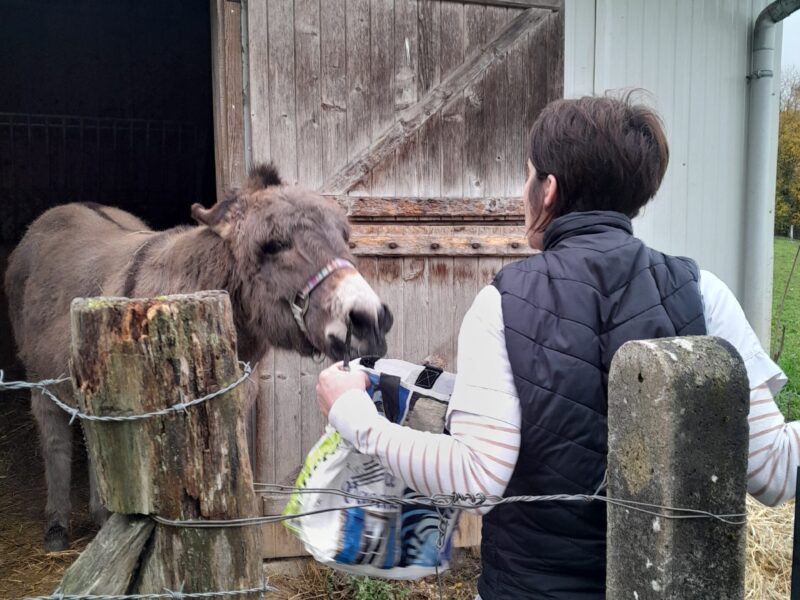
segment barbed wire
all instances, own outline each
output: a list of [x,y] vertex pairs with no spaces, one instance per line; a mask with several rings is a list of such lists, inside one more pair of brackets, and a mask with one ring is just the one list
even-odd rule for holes
[[0,391],[7,390],[37,390],[41,392],[60,408],[71,416],[69,423],[71,425],[76,419],[98,422],[128,422],[163,416],[178,412],[186,412],[188,408],[201,404],[227,393],[234,389],[246,381],[252,373],[252,369],[249,363],[239,361],[243,373],[238,379],[218,390],[189,401],[183,401],[166,408],[151,412],[129,415],[114,416],[110,415],[90,415],[82,412],[77,408],[69,405],[62,401],[52,392],[48,388],[71,380],[71,377],[62,377],[55,379],[48,379],[36,382],[12,381],[4,382],[4,372],[0,369]]
[[[669,506],[609,497],[598,492],[591,494],[524,495],[504,497],[494,495],[453,493],[406,497],[356,494],[328,488],[298,488],[276,484],[254,483],[258,493],[297,494],[329,494],[358,502],[360,506],[386,506],[395,507],[406,506],[429,507],[439,510],[447,508],[465,510],[515,503],[600,501],[634,511],[670,520],[713,519],[729,525],[742,525],[746,523],[746,513],[719,514],[704,510]],[[352,505],[342,505],[293,514],[210,520],[182,520],[153,516],[158,523],[174,527],[199,528],[247,527],[282,522],[352,508]]]
[[165,589],[163,593],[134,594],[124,595],[101,594],[97,595],[66,594],[57,592],[49,595],[26,597],[22,600],[171,600],[200,599],[258,595],[263,598],[264,594],[278,591],[277,588],[270,586],[265,582],[261,587],[226,591],[198,592],[190,593]]

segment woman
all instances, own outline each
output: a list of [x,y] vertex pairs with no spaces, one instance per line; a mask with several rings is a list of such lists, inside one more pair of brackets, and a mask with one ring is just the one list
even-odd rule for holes
[[[465,318],[460,332],[456,384],[447,415],[451,436],[429,434],[394,425],[379,416],[365,391],[365,375],[333,367],[321,373],[317,389],[320,408],[336,429],[362,452],[375,456],[390,470],[422,494],[480,492],[500,495],[593,493],[604,477],[607,447],[606,408],[608,370],[615,351],[626,341],[681,335],[712,335],[728,339],[744,358],[751,386],[749,492],[764,503],[777,504],[792,497],[800,451],[797,423],[786,425],[773,399],[787,378],[763,351],[733,294],[721,281],[688,259],[668,256],[651,249],[632,235],[631,220],[657,192],[668,164],[668,146],[658,115],[625,99],[587,97],[550,103],[532,127],[527,178],[523,194],[529,245],[541,253],[503,268],[492,285],[482,289]],[[483,600],[531,598],[566,599],[600,599],[605,597],[605,507],[604,503],[511,503],[488,510],[484,517],[479,591]]]

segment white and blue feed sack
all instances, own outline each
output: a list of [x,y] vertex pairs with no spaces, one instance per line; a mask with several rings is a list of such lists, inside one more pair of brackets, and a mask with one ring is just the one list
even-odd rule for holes
[[[452,548],[452,539],[459,513],[455,508],[441,509],[444,535],[440,541],[440,511],[430,506],[368,504],[359,498],[380,497],[412,498],[421,496],[394,476],[372,457],[360,453],[329,425],[322,437],[309,452],[295,485],[299,491],[292,494],[283,515],[295,515],[316,511],[326,511],[283,522],[304,544],[306,550],[319,562],[350,574],[395,579],[415,579],[448,569]],[[446,407],[453,390],[455,375],[438,369],[390,359],[351,361],[351,368],[365,370],[371,381],[369,392],[380,413],[392,422],[439,433],[443,431]],[[359,496],[355,499],[316,490],[331,489]]]

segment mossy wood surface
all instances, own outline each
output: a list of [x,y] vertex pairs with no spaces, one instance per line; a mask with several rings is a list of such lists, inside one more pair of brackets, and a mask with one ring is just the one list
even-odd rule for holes
[[[240,378],[236,349],[236,336],[227,293],[203,292],[194,294],[137,300],[107,298],[74,300],[72,307],[72,354],[74,383],[81,410],[91,415],[122,416],[149,413],[204,396]],[[241,387],[181,412],[131,422],[84,422],[88,449],[96,466],[101,497],[110,511],[127,514],[149,514],[177,520],[230,519],[257,515],[243,419],[244,395]],[[260,586],[260,560],[257,528],[189,529],[158,524],[146,545],[130,591],[145,593],[181,589],[185,592],[230,590]]]

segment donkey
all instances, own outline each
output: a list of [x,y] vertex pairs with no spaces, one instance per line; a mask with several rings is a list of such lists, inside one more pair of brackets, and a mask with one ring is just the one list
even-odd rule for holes
[[[92,204],[67,204],[50,209],[34,221],[11,255],[4,282],[18,351],[30,380],[51,378],[67,372],[70,336],[69,309],[73,297],[104,296],[144,297],[216,289],[226,290],[231,298],[240,360],[257,363],[271,347],[290,349],[307,356],[315,354],[342,359],[349,321],[354,352],[383,356],[386,350],[385,337],[392,325],[392,314],[355,268],[348,243],[349,224],[339,204],[301,186],[284,184],[272,164],[254,167],[244,187],[232,190],[209,210],[195,203],[190,214],[200,224],[153,232],[141,220],[119,209]],[[31,401],[42,444],[47,486],[45,549],[55,551],[67,548],[70,501],[71,434],[68,415],[34,390]],[[94,469],[90,467],[90,512],[98,526],[109,516],[98,497]],[[64,397],[72,392],[67,384],[57,390]]]

